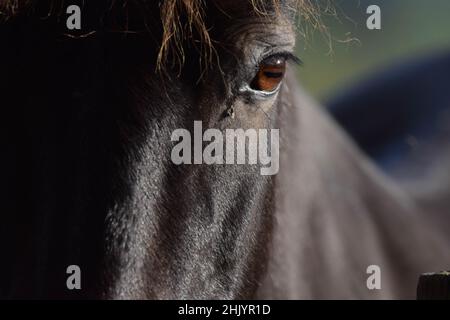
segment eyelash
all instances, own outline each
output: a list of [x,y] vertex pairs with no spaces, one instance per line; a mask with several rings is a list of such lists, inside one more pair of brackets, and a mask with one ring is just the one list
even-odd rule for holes
[[262,58],[256,65],[257,66],[258,66],[263,62],[266,60],[272,59],[275,58],[283,58],[287,61],[285,62],[291,62],[299,66],[303,66],[303,62],[299,57],[294,54],[290,52],[281,52],[277,53],[271,54]]

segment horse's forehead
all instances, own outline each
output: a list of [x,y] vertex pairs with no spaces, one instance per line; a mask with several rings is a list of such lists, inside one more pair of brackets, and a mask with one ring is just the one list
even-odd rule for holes
[[263,1],[259,0],[249,0],[245,1],[239,0],[217,0],[213,3],[217,4],[223,8],[230,9],[242,9],[243,7],[252,8],[260,8],[264,7],[264,8],[269,10],[271,9],[275,10],[275,6],[278,6],[280,8],[287,7],[291,7],[297,4],[298,0],[267,0]]
[[261,16],[261,14],[266,14],[270,15],[276,12],[282,12],[288,9],[292,12],[294,8],[297,8],[298,4],[297,0],[268,0],[264,1],[256,0],[249,0],[245,1],[239,0],[218,0],[205,5],[208,7],[212,5],[221,9],[220,11],[230,17],[235,18],[240,18],[256,16]]
[[278,43],[291,43],[295,42],[292,27],[295,21],[296,9],[298,9],[297,0],[269,0],[265,1],[253,0],[241,1],[243,0],[219,0],[206,4],[205,10],[206,18],[214,27],[210,30],[218,31],[223,40],[228,41],[239,41],[236,37],[244,36],[248,41],[251,35],[258,39],[274,45]]

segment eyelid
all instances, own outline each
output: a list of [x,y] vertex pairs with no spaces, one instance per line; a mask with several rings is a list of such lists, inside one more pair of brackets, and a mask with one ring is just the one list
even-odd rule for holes
[[267,56],[262,59],[258,64],[258,65],[262,63],[271,59],[282,58],[283,58],[287,61],[285,62],[293,62],[294,64],[302,66],[303,65],[303,61],[297,56],[294,54],[290,52],[280,52],[278,53],[274,53]]
[[254,95],[254,97],[263,99],[266,98],[273,96],[278,92],[281,86],[281,82],[274,90],[270,91],[264,91],[252,89],[248,84],[245,85],[239,89],[239,92],[244,93],[250,93]]

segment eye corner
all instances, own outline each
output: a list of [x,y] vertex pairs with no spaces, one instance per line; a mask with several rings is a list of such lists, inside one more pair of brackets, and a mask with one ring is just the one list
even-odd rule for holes
[[303,61],[296,55],[292,53],[287,53],[286,58],[287,61],[290,62],[294,63],[295,65],[302,66],[304,65]]

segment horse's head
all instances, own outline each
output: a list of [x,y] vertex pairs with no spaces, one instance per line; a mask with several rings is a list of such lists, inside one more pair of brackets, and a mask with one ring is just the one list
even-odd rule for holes
[[[284,78],[288,62],[292,59],[295,39],[293,26],[295,1],[225,1],[168,0],[164,1],[97,1],[80,5],[82,30],[66,30],[66,3],[59,1],[7,1],[2,10],[10,15],[3,23],[2,49],[3,74],[5,82],[3,98],[9,104],[11,127],[26,133],[25,140],[15,136],[10,145],[20,146],[17,157],[5,166],[21,173],[11,179],[14,196],[6,204],[9,228],[1,236],[16,244],[4,251],[11,263],[3,266],[11,277],[5,281],[4,294],[12,296],[77,296],[125,298],[231,298],[252,296],[265,265],[264,257],[270,232],[273,189],[273,175],[261,175],[260,166],[248,164],[218,164],[214,165],[194,164],[194,148],[188,157],[193,164],[174,164],[173,150],[177,142],[172,136],[177,129],[185,129],[196,139],[194,121],[201,121],[203,130],[214,128],[225,134],[225,129],[265,129],[280,128],[277,115],[285,93]],[[83,289],[75,294],[66,289],[66,266],[80,265],[83,275]],[[21,234],[17,233],[18,225],[25,225]]]

